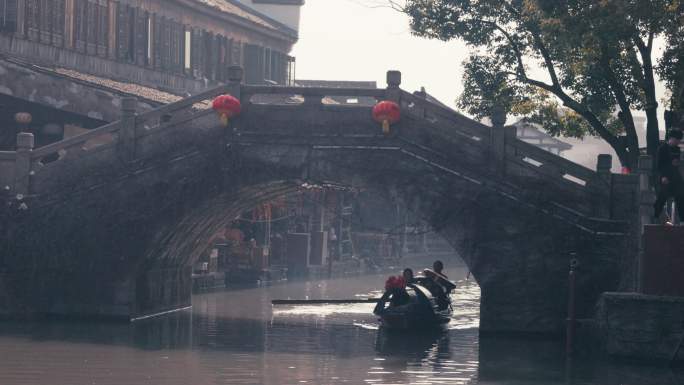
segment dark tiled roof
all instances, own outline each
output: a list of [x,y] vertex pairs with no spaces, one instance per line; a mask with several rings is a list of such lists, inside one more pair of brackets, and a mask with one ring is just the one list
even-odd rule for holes
[[237,16],[244,19],[266,28],[285,33],[296,38],[297,32],[275,20],[234,0],[192,0],[198,3],[211,7],[225,13]]
[[0,62],[4,62],[21,67],[26,70],[31,71],[49,76],[54,76],[76,82],[86,86],[102,89],[106,91],[125,96],[134,96],[146,102],[159,105],[167,104],[175,102],[190,95],[180,95],[133,83],[118,81],[99,76],[84,73],[76,70],[58,67],[52,67],[45,63],[35,63],[19,57],[14,56],[0,55]]
[[153,88],[131,83],[127,83],[87,74],[70,69],[60,68],[51,69],[39,68],[45,72],[53,72],[56,74],[82,82],[108,89],[118,93],[122,93],[137,97],[162,104],[173,103],[183,98],[181,96],[158,90]]

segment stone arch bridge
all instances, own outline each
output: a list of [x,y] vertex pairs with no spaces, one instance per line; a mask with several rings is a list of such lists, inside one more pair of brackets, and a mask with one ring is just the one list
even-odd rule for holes
[[[241,71],[233,68],[231,83],[149,112],[135,114],[133,100],[124,101],[122,120],[41,148],[33,148],[31,134],[19,134],[17,152],[0,152],[0,186],[6,186],[0,231],[0,314],[11,316],[50,314],[131,318],[189,305],[191,298],[190,265],[208,243],[208,237],[243,209],[296,189],[304,183],[332,182],[355,186],[370,186],[402,199],[425,218],[462,255],[482,289],[481,330],[490,331],[552,332],[561,330],[565,316],[568,266],[572,257],[580,260],[578,299],[580,317],[589,315],[600,292],[632,287],[638,200],[637,176],[609,174],[610,158],[600,157],[598,173],[516,139],[514,128],[496,122],[491,128],[400,89],[401,74],[390,70],[387,89],[308,88],[240,85]],[[402,118],[385,137],[370,115],[374,102],[386,99],[396,101],[402,108]],[[208,105],[215,96],[226,93],[241,98],[243,113],[224,128]]]

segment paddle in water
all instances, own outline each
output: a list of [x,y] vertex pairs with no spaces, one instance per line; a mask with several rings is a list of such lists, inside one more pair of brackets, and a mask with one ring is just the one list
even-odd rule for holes
[[378,302],[379,298],[367,298],[365,299],[299,299],[289,300],[291,299],[284,300],[280,299],[272,300],[272,305],[288,305],[311,304],[343,304],[366,303],[374,303]]

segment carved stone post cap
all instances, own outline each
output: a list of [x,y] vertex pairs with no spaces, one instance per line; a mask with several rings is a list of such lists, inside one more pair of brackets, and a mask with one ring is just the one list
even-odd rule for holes
[[228,69],[228,80],[231,82],[240,83],[243,79],[244,69],[240,66],[230,66]]
[[491,118],[490,118],[493,126],[497,126],[500,127],[504,125],[507,119],[506,113],[505,109],[501,106],[496,106],[492,108],[491,114]]
[[402,78],[402,75],[400,71],[396,70],[389,70],[386,75],[387,85],[388,87],[392,87],[396,88],[400,86]]
[[137,98],[129,96],[125,97],[121,97],[121,107],[122,111],[135,113],[135,112],[137,108]]
[[22,150],[30,150],[34,148],[35,141],[34,136],[32,133],[25,132],[21,132],[17,134],[17,149]]
[[608,154],[599,154],[597,157],[597,171],[601,173],[605,173],[610,172],[610,171],[612,167],[612,155]]
[[645,171],[649,171],[652,169],[653,165],[653,160],[651,156],[649,155],[640,155],[638,159],[638,169],[641,170]]

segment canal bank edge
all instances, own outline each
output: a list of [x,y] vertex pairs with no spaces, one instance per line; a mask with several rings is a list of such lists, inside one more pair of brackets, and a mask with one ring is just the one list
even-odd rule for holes
[[597,324],[605,351],[612,356],[630,359],[638,359],[644,361],[666,363],[675,362],[680,363],[684,361],[684,340],[684,298],[680,297],[660,296],[635,293],[613,292],[606,292],[601,296],[597,307],[596,318]]

